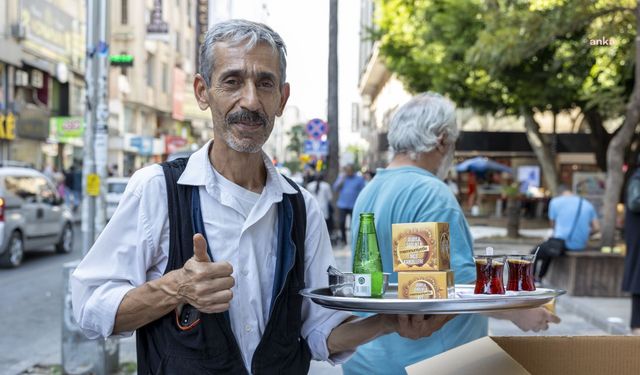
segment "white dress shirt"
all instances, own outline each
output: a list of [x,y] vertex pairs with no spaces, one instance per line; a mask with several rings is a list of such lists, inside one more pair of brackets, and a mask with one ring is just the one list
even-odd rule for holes
[[[277,203],[283,200],[283,193],[294,194],[295,190],[274,168],[268,156],[262,153],[267,172],[266,185],[261,194],[251,192],[222,177],[210,164],[208,154],[210,142],[191,156],[177,184],[198,186],[206,234],[214,261],[226,261],[232,264],[235,282],[229,313],[233,332],[240,348],[246,368],[250,370],[252,357],[266,327],[272,296],[277,244]],[[168,262],[169,242],[169,227],[166,184],[161,165],[153,165],[137,171],[131,178],[115,213],[91,249],[71,276],[72,298],[74,315],[84,333],[90,338],[112,336],[117,309],[125,294],[130,290],[163,275]],[[323,214],[316,201],[309,192],[303,189],[307,215],[305,247],[305,287],[321,287],[327,285],[327,267],[335,263]],[[302,337],[306,339],[314,359],[339,363],[347,360],[351,353],[342,353],[329,357],[326,341],[330,331],[351,315],[321,307],[304,298],[302,306]],[[128,331],[121,336],[133,334]]]

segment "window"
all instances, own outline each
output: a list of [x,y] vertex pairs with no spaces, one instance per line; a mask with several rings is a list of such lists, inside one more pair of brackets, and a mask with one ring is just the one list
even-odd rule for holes
[[153,55],[149,54],[148,53],[146,64],[146,80],[147,86],[152,87],[153,87],[154,81],[154,62]]
[[121,0],[121,24],[123,25],[127,25],[128,23],[128,0]]
[[162,66],[162,89],[164,93],[168,93],[168,67],[166,63],[163,63]]
[[181,53],[181,37],[180,33],[176,31],[176,44],[175,48],[177,53]]
[[29,176],[7,176],[5,179],[5,186],[7,193],[21,198],[29,202],[36,202],[40,190],[43,185],[46,185],[46,181],[42,178]]
[[135,125],[134,121],[133,110],[129,107],[125,107],[124,110],[124,114],[123,118],[124,124],[124,131],[127,133],[134,133],[135,131]]

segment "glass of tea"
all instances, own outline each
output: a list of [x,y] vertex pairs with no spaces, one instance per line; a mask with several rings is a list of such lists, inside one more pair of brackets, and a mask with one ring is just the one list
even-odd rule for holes
[[509,255],[507,259],[508,271],[508,275],[507,290],[512,291],[535,291],[536,289],[534,282],[533,267],[534,255]]
[[476,269],[476,282],[474,292],[476,294],[504,294],[505,290],[503,282],[503,273],[506,256],[502,255],[476,255],[474,257]]

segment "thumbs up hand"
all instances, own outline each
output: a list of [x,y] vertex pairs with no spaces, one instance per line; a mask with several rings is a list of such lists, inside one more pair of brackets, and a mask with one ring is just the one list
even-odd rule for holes
[[177,291],[177,295],[181,304],[189,304],[204,313],[214,313],[223,312],[229,309],[229,303],[233,296],[231,289],[235,282],[232,276],[233,268],[229,262],[213,262],[209,257],[207,253],[207,246],[204,237],[198,233],[193,236],[194,250],[194,256],[186,262],[180,272]]

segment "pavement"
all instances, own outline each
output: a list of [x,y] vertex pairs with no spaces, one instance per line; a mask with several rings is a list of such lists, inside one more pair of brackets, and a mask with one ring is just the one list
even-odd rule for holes
[[[565,295],[557,299],[556,308],[557,313],[562,319],[562,324],[553,325],[545,332],[523,332],[510,322],[489,318],[489,334],[495,336],[523,336],[534,335],[541,336],[606,335],[629,335],[630,309],[630,298],[606,298],[576,297]],[[543,223],[534,226],[528,225],[520,231],[521,238],[516,240],[502,238],[506,233],[505,227],[486,225],[493,223],[482,221],[475,224],[472,220],[471,232],[474,238],[474,251],[481,254],[487,246],[493,246],[495,253],[527,253],[544,238],[548,236],[548,230]],[[135,336],[120,340],[120,363],[136,362]],[[346,270],[351,269],[351,255],[350,246],[334,246],[334,253],[338,268]],[[330,375],[343,374],[340,365],[334,367],[325,362],[312,361],[309,373],[315,375]],[[54,362],[44,363],[45,365],[56,363],[54,358],[60,358],[59,354],[52,353],[48,358]],[[35,373],[48,374],[47,372],[38,372],[31,369],[27,369],[19,374]]]

